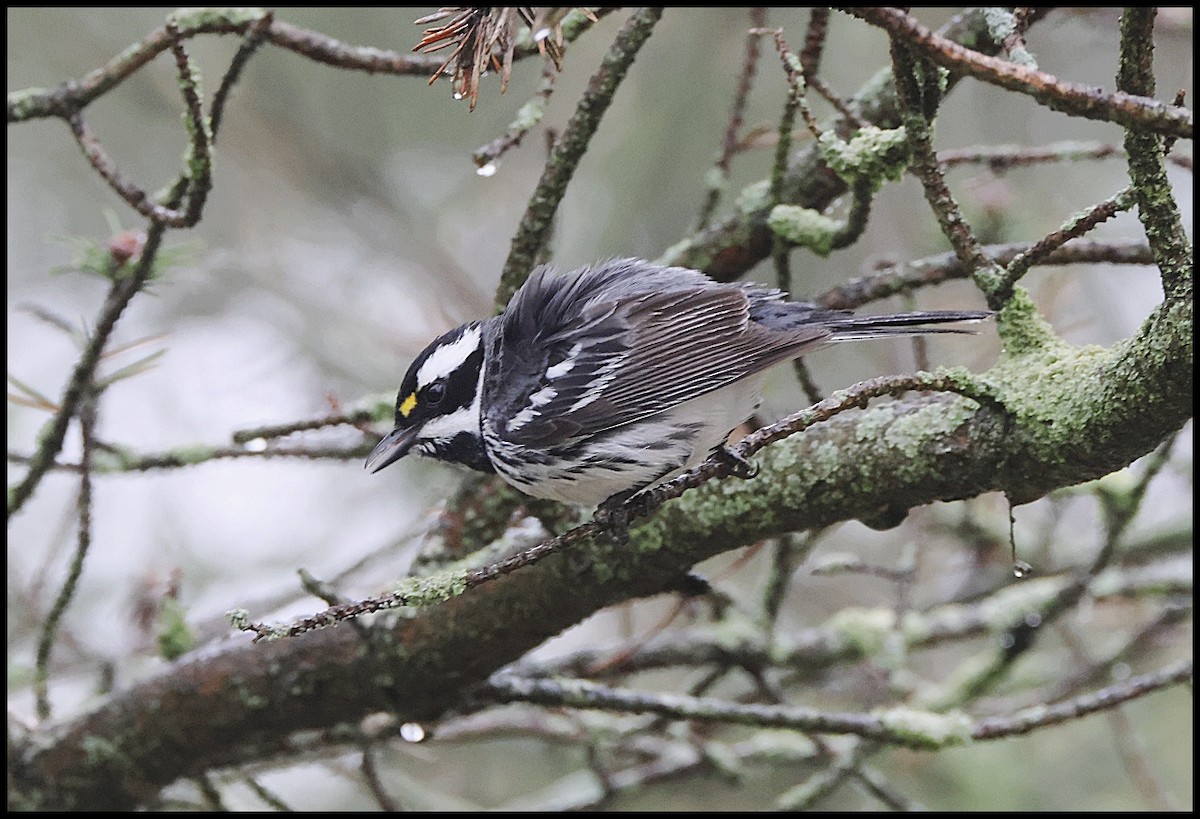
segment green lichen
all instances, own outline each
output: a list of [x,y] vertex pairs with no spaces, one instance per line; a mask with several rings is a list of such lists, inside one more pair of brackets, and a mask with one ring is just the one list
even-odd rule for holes
[[1023,38],[1017,37],[1018,29],[1015,16],[1007,9],[999,7],[987,7],[982,10],[982,16],[987,28],[988,35],[994,43],[1016,43],[1006,51],[1006,55],[1013,63],[1032,69],[1037,69],[1037,62],[1024,45]]
[[753,735],[743,741],[753,756],[760,759],[782,763],[811,759],[819,753],[818,747],[812,739],[800,732],[788,729],[776,729],[762,728],[755,731]]
[[[839,447],[833,441],[819,441],[806,450],[783,442],[765,449],[756,456],[762,467],[763,473],[772,476],[780,493],[777,503],[767,503],[760,497],[745,497],[742,503],[753,504],[748,513],[759,517],[749,518],[773,526],[777,523],[782,509],[803,505],[814,486],[824,483],[827,493],[839,484],[833,479],[844,466]],[[841,499],[829,497],[830,502],[836,502]]]
[[826,792],[826,785],[823,777],[811,776],[799,784],[780,793],[775,800],[776,809],[790,812],[802,810],[810,807],[813,802],[821,797]]
[[871,406],[860,413],[854,426],[854,434],[856,443],[868,443],[880,450],[886,448],[890,453],[883,461],[887,466],[885,475],[877,471],[866,470],[860,475],[855,488],[856,493],[866,495],[876,492],[875,482],[877,478],[890,482],[910,483],[925,474],[930,453],[930,440],[937,438],[948,438],[970,420],[976,411],[976,405],[969,401],[958,401],[954,403],[920,406],[908,412],[898,413],[895,405],[890,403]]
[[937,405],[898,415],[893,414],[883,433],[882,441],[908,458],[915,458],[925,446],[931,435],[948,435],[969,421],[976,410],[974,405],[963,402],[957,402],[951,405]]
[[7,96],[7,105],[9,113],[9,122],[19,122],[38,115],[45,109],[45,99],[53,93],[48,89],[40,88],[29,88],[11,92]]
[[843,140],[833,131],[822,132],[817,143],[825,162],[844,180],[851,185],[861,179],[870,180],[872,193],[878,191],[885,181],[899,181],[911,160],[911,148],[904,128],[883,129],[875,126],[864,126],[855,133],[849,141]]
[[[1114,351],[1096,346],[1075,347],[1055,338],[1034,347],[1026,344],[1027,337],[1018,345],[1019,353],[1010,353],[1008,349],[994,367],[981,377],[1011,414],[1022,437],[1039,451],[1044,459],[1055,453],[1061,461],[1076,447],[1081,432],[1093,424],[1099,396],[1105,391],[1105,384],[1100,380],[1113,361]],[[1088,372],[1098,375],[1093,390],[1087,381]]]
[[888,635],[892,633],[895,626],[895,612],[886,609],[845,608],[827,620],[824,627],[841,638],[841,641],[853,647],[860,656],[865,657],[873,656],[884,648]]
[[976,698],[981,690],[981,682],[994,678],[997,670],[995,653],[983,652],[958,662],[949,676],[934,684],[929,684],[922,687],[917,702],[924,707],[935,710],[947,709]]
[[523,105],[517,112],[510,129],[521,131],[528,131],[542,121],[545,110],[545,100],[541,97],[536,97]]
[[106,768],[139,777],[143,774],[138,765],[121,747],[118,742],[94,734],[82,738],[81,745],[89,768]]
[[731,655],[741,652],[748,646],[754,645],[760,642],[762,634],[760,626],[756,621],[749,617],[730,614],[714,624],[708,632],[716,644]]
[[816,210],[795,205],[777,205],[772,208],[768,217],[767,224],[774,233],[791,244],[805,247],[820,256],[825,257],[831,252],[834,240],[841,230],[843,224],[835,219],[826,216]]
[[191,447],[181,447],[176,449],[170,450],[169,454],[171,458],[181,465],[195,465],[207,462],[213,459],[215,452],[215,448],[210,446],[198,445]]
[[998,634],[1012,627],[1013,623],[1020,622],[1028,613],[1041,611],[1062,587],[1062,581],[1055,578],[1026,579],[1025,581],[1011,584],[1004,589],[991,595],[980,603],[979,614],[993,633]]
[[738,212],[746,216],[751,216],[764,210],[771,206],[772,202],[770,180],[761,180],[744,187],[736,199],[735,204]]
[[231,627],[239,631],[244,631],[249,629],[251,622],[248,610],[241,608],[236,609],[232,609],[226,612],[226,617],[230,623]]
[[461,568],[441,570],[434,574],[421,577],[406,577],[395,585],[393,592],[403,605],[419,608],[431,606],[462,594],[466,591],[466,579],[468,570]]
[[972,736],[972,722],[968,716],[960,712],[938,713],[900,706],[876,711],[875,715],[894,736],[909,745],[932,750],[970,743]]
[[174,660],[188,651],[195,645],[195,636],[187,623],[185,609],[177,599],[169,597],[163,600],[157,619],[157,639],[160,655],[169,661]]
[[855,440],[859,442],[874,442],[881,439],[890,425],[895,419],[895,411],[887,410],[882,411],[877,407],[871,407],[861,412],[854,429]]
[[728,175],[718,167],[712,167],[704,174],[704,185],[706,190],[716,192],[722,192],[726,189],[728,181]]
[[745,765],[736,750],[726,743],[713,741],[704,743],[701,748],[705,761],[712,766],[714,772],[728,779],[737,780],[744,774]]
[[1017,357],[1044,350],[1045,348],[1064,344],[1055,334],[1052,328],[1039,313],[1028,292],[1024,288],[1016,287],[1008,301],[996,316],[997,328],[1004,345],[1004,353],[1010,357]]
[[[1103,416],[1112,412],[1105,399],[1121,379],[1114,375],[1114,368],[1127,354],[1128,340],[1108,349],[1095,346],[1074,346],[1057,337],[1033,307],[1025,291],[1018,289],[998,317],[1000,333],[1004,346],[1001,357],[989,371],[977,378],[1008,412],[1012,443],[1044,466],[1039,479],[1030,482],[1028,498],[1041,496],[1043,479],[1058,467],[1071,470],[1085,441],[1095,438],[1096,430],[1112,426]],[[1026,492],[1016,485],[1009,494],[1019,502],[1026,499]],[[1123,402],[1138,402],[1137,395],[1121,396]],[[1137,383],[1139,379],[1126,379],[1125,389]],[[1161,399],[1147,395],[1147,404]],[[1094,475],[1080,475],[1085,479]]]
[[241,26],[254,24],[263,18],[268,12],[262,8],[184,8],[172,12],[167,19],[185,33],[219,27],[223,25]]

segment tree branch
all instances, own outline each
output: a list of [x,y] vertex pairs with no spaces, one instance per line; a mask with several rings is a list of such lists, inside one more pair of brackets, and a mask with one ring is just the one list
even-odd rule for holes
[[[12,787],[27,805],[43,808],[129,809],[186,773],[279,753],[293,731],[325,728],[385,709],[408,721],[433,720],[460,704],[472,686],[557,633],[607,605],[671,588],[688,568],[707,557],[760,539],[853,518],[897,521],[912,506],[1002,490],[1020,501],[1104,475],[1149,451],[1191,416],[1193,327],[1191,305],[1169,300],[1153,313],[1136,336],[1109,349],[1026,351],[1052,360],[1008,359],[980,378],[1001,401],[984,407],[958,395],[923,394],[840,415],[759,452],[759,478],[712,483],[667,504],[633,530],[626,548],[598,538],[407,617],[376,617],[365,642],[352,629],[328,628],[289,639],[253,644],[236,642],[200,653],[103,700],[86,713],[13,746]],[[1005,312],[1017,313],[1019,298]]]
[[1123,91],[1107,92],[1100,88],[1084,86],[1064,80],[1044,72],[965,47],[949,38],[935,34],[902,10],[888,7],[846,7],[845,11],[902,38],[911,47],[918,50],[924,58],[955,73],[968,75],[1015,92],[1027,94],[1048,107],[1075,116],[1111,122],[1176,137],[1191,138],[1194,126],[1192,110],[1179,106],[1173,106],[1149,97]]
[[[658,261],[698,269],[721,281],[735,280],[771,254],[775,236],[767,221],[774,203],[764,201],[761,205],[752,204],[667,250]],[[782,182],[779,202],[823,212],[848,189],[846,182],[825,165],[817,145],[811,144],[796,153]],[[841,119],[833,127],[846,136],[864,121],[882,128],[895,128],[901,124],[901,113],[890,71],[885,70],[863,87],[850,103],[855,120]],[[941,30],[942,37],[970,43],[983,53],[998,53],[1004,44],[992,41],[983,10],[973,10],[954,19]],[[947,92],[955,85],[952,76]]]

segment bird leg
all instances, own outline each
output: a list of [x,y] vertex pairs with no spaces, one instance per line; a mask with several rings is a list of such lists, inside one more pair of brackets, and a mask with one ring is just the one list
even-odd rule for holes
[[629,522],[630,516],[626,503],[639,489],[633,489],[614,494],[599,504],[593,516],[593,521],[602,528],[617,545],[626,545],[629,541]]
[[713,454],[717,461],[726,467],[729,474],[742,479],[749,479],[755,477],[759,470],[758,466],[738,453],[735,449],[722,445],[714,449]]

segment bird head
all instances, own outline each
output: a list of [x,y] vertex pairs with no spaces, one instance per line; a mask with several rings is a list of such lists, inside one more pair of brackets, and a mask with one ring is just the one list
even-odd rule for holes
[[483,324],[477,321],[465,324],[438,337],[419,354],[408,369],[397,395],[395,414],[395,428],[383,438],[371,452],[364,465],[370,472],[376,472],[397,461],[414,449],[421,454],[441,460],[462,463],[477,469],[493,471],[484,449],[480,429],[480,395],[484,353]]

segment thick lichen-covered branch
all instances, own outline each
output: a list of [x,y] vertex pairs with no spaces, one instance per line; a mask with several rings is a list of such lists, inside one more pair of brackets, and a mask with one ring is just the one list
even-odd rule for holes
[[1038,321],[1014,298],[1000,319],[1010,323],[1013,352],[983,376],[956,375],[998,398],[983,404],[953,394],[922,394],[839,415],[758,453],[759,477],[711,483],[663,506],[657,514],[631,529],[631,542],[622,548],[605,538],[577,543],[573,548],[404,618],[374,622],[366,644],[353,630],[335,627],[269,643],[231,644],[220,651],[201,654],[117,694],[54,731],[53,740],[18,745],[15,786],[36,807],[127,809],[186,772],[270,755],[296,730],[327,727],[383,709],[413,720],[433,720],[460,701],[470,687],[548,638],[609,604],[670,589],[691,565],[714,554],[771,536],[853,518],[894,520],[912,506],[1000,490],[1019,500],[1101,476],[1148,452],[1191,417],[1191,306],[1168,300],[1150,316],[1136,336],[1111,348],[1046,347],[1035,325],[1025,331],[1039,343],[1021,346],[1021,327]]

